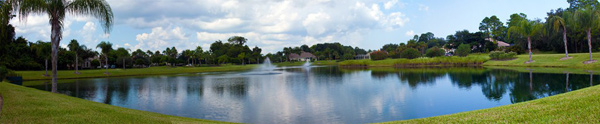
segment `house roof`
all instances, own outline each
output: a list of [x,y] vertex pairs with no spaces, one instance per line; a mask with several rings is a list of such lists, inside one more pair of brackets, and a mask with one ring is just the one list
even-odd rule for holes
[[511,45],[505,42],[493,39],[489,38],[484,39],[491,42],[496,41],[498,45],[498,47],[508,47]]
[[295,59],[300,58],[300,55],[296,54],[297,53],[293,53],[289,55],[290,60],[291,59]]
[[310,53],[306,52],[301,52],[300,57],[303,58],[307,58],[311,57],[312,58],[316,58],[316,56]]

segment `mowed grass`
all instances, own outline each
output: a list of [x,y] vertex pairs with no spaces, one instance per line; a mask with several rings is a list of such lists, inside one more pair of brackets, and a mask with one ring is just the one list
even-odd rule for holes
[[[531,67],[558,67],[581,68],[600,68],[600,61],[595,63],[589,64],[582,63],[589,60],[589,53],[577,53],[568,55],[573,58],[565,60],[559,60],[565,56],[565,54],[536,54],[532,55],[532,59],[534,62],[527,64],[524,63],[530,59],[527,54],[517,56],[518,58],[513,60],[503,61],[488,61],[482,65],[487,66],[508,66]],[[594,60],[600,60],[600,53],[593,53],[592,55]]]
[[600,86],[594,86],[566,93],[530,101],[503,106],[492,108],[459,113],[447,115],[425,118],[401,121],[385,122],[386,123],[469,123],[600,123]]
[[[171,67],[163,66],[146,68],[124,69],[108,69],[109,75],[103,74],[107,71],[104,69],[82,70],[78,71],[82,74],[74,74],[74,70],[59,70],[57,75],[58,79],[64,79],[87,78],[114,77],[127,76],[155,75],[175,74],[184,73],[212,72],[233,71],[248,70],[252,69],[256,67],[256,65],[244,65],[246,66],[238,65],[222,65],[224,66],[206,67]],[[50,80],[51,77],[42,76],[45,74],[45,71],[17,71],[17,73],[22,75],[24,80]],[[50,70],[47,74],[51,75]]]
[[379,60],[375,61],[367,59],[363,60],[350,60],[344,61],[339,63],[340,66],[357,66],[380,67],[399,66],[420,67],[443,66],[457,66],[476,65],[481,64],[489,60],[488,54],[473,54],[466,57],[458,57],[454,56],[450,57],[433,57],[435,58],[424,57],[413,59],[391,59]]
[[4,98],[4,104],[0,116],[0,123],[227,123],[223,122],[189,118],[173,116],[119,107],[95,102],[59,94],[39,90],[16,85],[5,82],[1,82],[0,85],[0,93]]

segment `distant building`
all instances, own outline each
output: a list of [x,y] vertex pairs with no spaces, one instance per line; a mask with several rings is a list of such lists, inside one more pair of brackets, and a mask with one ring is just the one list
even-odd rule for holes
[[310,53],[306,52],[302,51],[304,52],[301,52],[300,57],[300,61],[303,61],[315,59],[318,58],[316,56]]
[[366,54],[363,54],[357,55],[353,58],[357,60],[362,59],[370,59],[370,53]]
[[309,60],[316,59],[316,56],[308,52],[303,52],[305,51],[301,52],[301,54],[299,55],[295,53],[293,53],[288,56],[289,60],[294,61],[304,61]]
[[484,39],[491,42],[495,42],[494,41],[497,43],[498,47],[510,47],[511,45],[505,42],[496,40],[494,39],[488,38]]

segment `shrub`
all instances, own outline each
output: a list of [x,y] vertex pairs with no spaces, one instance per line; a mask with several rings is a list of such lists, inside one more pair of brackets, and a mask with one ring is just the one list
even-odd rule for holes
[[92,68],[97,68],[95,67],[100,66],[100,61],[97,59],[93,59],[95,60],[92,60],[90,64],[91,64]]
[[506,60],[515,58],[517,54],[514,52],[508,52],[508,53],[500,51],[494,51],[489,53],[489,57],[493,60]]
[[519,46],[515,45],[508,47],[506,49],[507,52],[515,52],[517,54],[521,54],[525,53],[525,50]]
[[375,51],[371,53],[370,56],[371,60],[382,60],[386,58],[387,58],[388,55],[387,52],[381,51]]
[[433,47],[429,49],[426,52],[426,56],[431,58],[435,57],[444,56],[445,52],[444,50],[437,47]]
[[461,44],[456,51],[456,55],[457,55],[461,57],[466,57],[471,51],[471,46],[468,44]]
[[417,49],[413,48],[409,48],[407,49],[402,51],[401,56],[403,58],[412,59],[417,58],[421,56],[421,54]]

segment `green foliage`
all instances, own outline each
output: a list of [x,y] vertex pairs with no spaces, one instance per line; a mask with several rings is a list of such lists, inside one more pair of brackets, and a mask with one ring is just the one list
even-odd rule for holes
[[490,59],[495,60],[507,60],[516,58],[516,55],[518,55],[514,52],[508,52],[508,53],[501,51],[493,51],[489,53],[489,55]]
[[506,49],[507,52],[514,52],[518,54],[522,54],[525,53],[525,50],[519,46],[515,45],[508,47]]
[[382,60],[386,58],[387,58],[388,54],[384,51],[375,51],[371,53],[370,56],[371,60]]
[[223,64],[229,62],[229,58],[231,58],[226,55],[222,55],[217,58],[218,60],[218,64]]
[[412,59],[417,58],[421,56],[421,54],[417,49],[413,48],[409,48],[404,50],[401,52],[401,58],[403,58]]
[[429,49],[426,52],[426,56],[432,58],[430,57],[435,57],[444,56],[445,52],[444,50],[437,47],[433,47]]
[[464,57],[466,57],[469,53],[470,55],[471,50],[471,46],[468,44],[461,44],[456,50],[455,52],[457,56]]
[[100,61],[97,59],[95,59],[90,62],[90,63],[92,67],[93,68],[97,68],[95,67],[100,66]]

